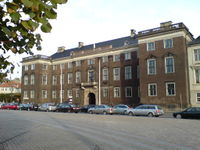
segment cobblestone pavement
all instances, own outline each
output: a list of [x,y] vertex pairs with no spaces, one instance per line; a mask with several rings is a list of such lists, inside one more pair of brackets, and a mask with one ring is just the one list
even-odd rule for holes
[[98,115],[82,114],[64,113],[42,112],[24,111],[0,110],[0,150],[200,150],[200,120],[189,120],[169,118],[158,118],[138,117],[114,115]]

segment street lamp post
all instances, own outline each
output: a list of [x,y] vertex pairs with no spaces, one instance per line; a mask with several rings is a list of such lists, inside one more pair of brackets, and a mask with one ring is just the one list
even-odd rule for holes
[[62,84],[62,79],[63,81],[62,76],[63,69],[62,71],[63,67],[62,69],[62,64],[60,64],[60,68],[61,72],[60,77],[60,102],[61,104],[63,100],[62,93],[62,87],[63,89]]

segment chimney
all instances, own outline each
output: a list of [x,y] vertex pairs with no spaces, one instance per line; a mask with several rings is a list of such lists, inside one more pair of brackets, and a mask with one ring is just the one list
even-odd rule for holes
[[57,52],[58,53],[60,53],[64,51],[65,50],[65,46],[60,46],[62,47],[58,47]]
[[136,34],[136,30],[132,29],[131,28],[131,32],[130,37],[134,37]]
[[160,23],[160,27],[163,28],[170,26],[172,23],[172,21],[166,21],[168,22],[164,22]]
[[78,42],[78,47],[81,48],[85,45],[84,44],[83,42]]

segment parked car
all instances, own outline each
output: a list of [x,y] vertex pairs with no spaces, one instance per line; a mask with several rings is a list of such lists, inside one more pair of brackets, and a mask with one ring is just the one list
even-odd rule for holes
[[158,117],[164,114],[164,112],[162,108],[158,105],[141,105],[139,106],[138,106],[134,108],[132,108],[127,110],[127,114],[133,116],[133,115],[138,116],[145,116],[154,117],[152,116]]
[[127,105],[121,104],[117,104],[119,105],[115,105],[113,108],[113,114],[126,114],[129,108]]
[[80,108],[80,112],[84,112],[87,113],[89,108],[92,108],[96,106],[94,105],[85,105]]
[[31,104],[20,104],[19,106],[19,110],[25,110],[29,111],[33,109],[33,105]]
[[185,111],[177,112],[173,113],[173,117],[176,118],[187,118],[196,119],[200,119],[200,107],[191,107],[184,110]]
[[1,107],[1,109],[6,109],[15,110],[19,109],[19,107],[17,103],[6,103],[8,104],[3,104]]
[[41,106],[39,106],[38,110],[41,111],[49,111],[49,106],[51,106],[55,104],[53,103],[46,103],[42,104]]
[[4,103],[0,103],[0,110],[2,106],[3,104],[4,106]]
[[93,113],[100,114],[113,114],[113,108],[111,106],[107,105],[95,105],[97,106],[88,109],[88,113],[93,114]]
[[49,104],[48,107],[47,111],[56,111],[56,109],[57,105],[55,104]]
[[79,106],[74,104],[70,104],[71,108],[71,112],[75,112],[76,113],[80,112],[80,107]]
[[60,103],[62,104],[58,104],[55,110],[57,112],[72,112],[73,111],[71,105],[72,104],[64,103]]

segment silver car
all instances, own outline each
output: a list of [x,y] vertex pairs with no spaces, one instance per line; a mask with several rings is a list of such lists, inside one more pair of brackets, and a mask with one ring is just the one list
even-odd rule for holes
[[[42,104],[41,106],[39,106],[38,110],[41,111],[53,111],[53,109],[54,108],[50,107],[54,105],[54,103],[46,103]],[[56,107],[55,106],[55,108],[56,108]]]
[[115,105],[113,108],[113,114],[126,114],[127,110],[128,112],[129,107],[127,105],[123,104],[117,104],[119,105]]
[[95,105],[97,106],[88,109],[88,113],[93,114],[93,113],[100,114],[113,114],[113,108],[111,106],[107,105]]
[[145,116],[154,117],[152,116],[159,117],[161,115],[165,114],[164,113],[163,109],[158,105],[141,105],[135,108],[128,109],[127,114],[133,116],[133,115],[138,116]]

